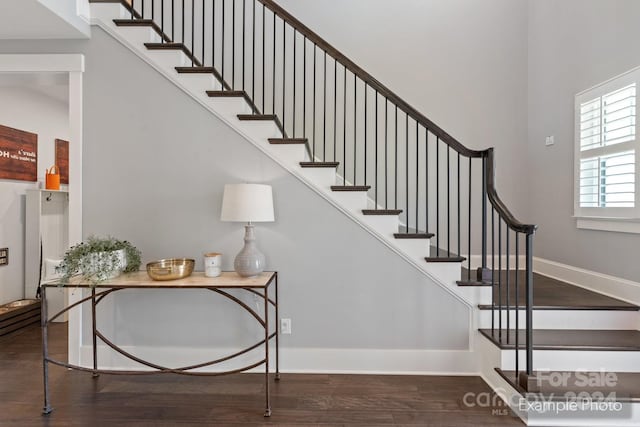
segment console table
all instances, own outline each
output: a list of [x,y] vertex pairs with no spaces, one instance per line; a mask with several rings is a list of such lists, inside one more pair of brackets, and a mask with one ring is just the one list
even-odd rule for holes
[[[205,277],[203,273],[194,273],[188,278],[169,281],[155,281],[149,278],[145,271],[122,275],[117,278],[94,285],[79,277],[74,278],[67,284],[62,285],[56,282],[42,284],[41,318],[44,386],[44,414],[51,413],[48,378],[48,364],[50,363],[72,369],[91,372],[95,378],[101,374],[138,374],[169,373],[187,375],[218,376],[242,372],[264,364],[265,398],[265,418],[271,415],[269,378],[270,366],[269,341],[275,337],[275,380],[279,380],[279,346],[277,320],[273,333],[269,313],[270,306],[275,310],[275,318],[278,319],[278,291],[277,272],[264,272],[257,276],[249,278],[240,277],[234,272],[223,272],[219,277],[211,278]],[[128,289],[191,289],[208,290],[225,297],[237,304],[253,316],[264,331],[264,339],[242,350],[218,359],[192,365],[173,368],[162,366],[139,358],[127,352],[111,341],[99,331],[96,319],[96,306],[106,297],[112,293]],[[88,368],[56,360],[49,357],[48,348],[48,327],[50,322],[84,303],[89,303],[91,308],[93,367]],[[90,294],[65,308],[48,319],[46,293],[46,289],[61,286],[68,288],[85,288],[90,290]],[[97,346],[98,338],[114,351],[125,357],[146,366],[149,370],[118,370],[102,369],[98,367]],[[231,360],[262,346],[264,350],[264,358],[244,367],[222,372],[202,372],[194,370]],[[264,311],[262,315],[228,291],[233,289],[247,292],[260,298],[264,305]],[[274,287],[271,297],[269,290]]]

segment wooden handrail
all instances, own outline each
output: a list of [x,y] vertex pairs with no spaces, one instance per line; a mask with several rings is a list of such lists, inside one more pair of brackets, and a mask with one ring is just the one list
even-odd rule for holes
[[273,0],[257,0],[286,22],[322,50],[328,54],[381,95],[390,101],[456,151],[469,157],[486,157],[487,165],[486,170],[487,194],[489,199],[496,210],[512,230],[528,234],[533,234],[537,228],[537,225],[525,224],[517,220],[497,194],[495,183],[495,170],[493,148],[479,151],[469,149],[437,125],[360,67],[345,55],[279,5]]
[[499,197],[496,192],[495,177],[494,148],[490,148],[484,151],[487,163],[486,168],[487,195],[491,203],[502,218],[511,229],[515,231],[527,234],[534,234],[537,228],[537,225],[525,224],[516,219],[514,215],[509,210],[504,203]]
[[257,0],[294,28],[294,29],[336,60],[366,83],[370,87],[386,98],[419,123],[458,152],[469,157],[483,157],[483,151],[472,150],[466,147],[442,129],[372,76],[356,64],[345,55],[300,21],[272,0]]

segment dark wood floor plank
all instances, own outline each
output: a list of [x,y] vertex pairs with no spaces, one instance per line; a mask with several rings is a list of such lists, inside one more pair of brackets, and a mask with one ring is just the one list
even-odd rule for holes
[[[433,425],[450,426],[478,425],[489,426],[522,426],[522,422],[510,416],[492,415],[492,408],[469,407],[462,402],[466,393],[491,393],[489,387],[478,377],[367,375],[283,374],[281,381],[271,383],[273,416],[269,419],[263,418],[263,376],[258,374],[244,374],[212,378],[169,375],[127,376],[102,375],[95,380],[86,372],[71,371],[55,366],[50,367],[50,384],[53,413],[45,417],[40,414],[42,406],[42,390],[40,332],[39,327],[30,327],[22,331],[0,338],[0,426],[41,427],[104,425],[153,426],[365,426]],[[66,359],[66,324],[55,324],[50,329],[50,349],[60,359]]]

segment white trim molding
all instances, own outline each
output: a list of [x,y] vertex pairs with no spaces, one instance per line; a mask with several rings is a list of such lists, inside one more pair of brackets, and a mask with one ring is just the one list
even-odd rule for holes
[[85,67],[83,54],[2,54],[0,57],[0,72],[9,72],[13,73],[28,72],[40,73],[49,72],[84,72]]
[[533,264],[534,272],[580,287],[608,296],[626,301],[640,306],[640,283],[584,269],[537,257],[533,257]]
[[577,228],[582,229],[606,231],[640,234],[640,218],[613,218],[591,217],[576,217],[577,221]]

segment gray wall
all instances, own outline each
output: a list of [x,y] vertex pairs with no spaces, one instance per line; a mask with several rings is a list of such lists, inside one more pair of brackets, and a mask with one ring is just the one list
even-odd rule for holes
[[[573,215],[574,95],[640,64],[640,25],[640,2],[633,0],[529,0],[529,127],[528,134],[530,213],[526,215],[541,226],[535,240],[535,254],[543,258],[636,281],[640,280],[640,264],[637,260],[640,235],[577,229]],[[544,144],[546,135],[555,135],[556,145],[547,148]]]
[[526,165],[526,152],[527,6],[525,0],[406,0],[402,1],[372,0],[277,0],[282,6],[388,87],[468,147],[478,149],[495,146],[498,165],[497,182],[500,195],[517,216],[527,218],[526,176],[522,173]]
[[[269,182],[274,186],[276,222],[257,226],[258,241],[267,254],[269,268],[279,270],[281,279],[281,316],[293,318],[293,335],[284,338],[284,345],[291,347],[429,349],[463,349],[467,347],[469,315],[465,306],[415,270],[366,232],[262,154],[129,51],[99,29],[94,28],[92,40],[72,42],[1,42],[0,52],[80,52],[86,55],[84,86],[83,234],[109,234],[130,240],[143,250],[145,260],[185,255],[198,259],[198,268],[202,269],[201,254],[214,249],[224,253],[224,268],[231,269],[233,256],[241,247],[243,230],[240,224],[222,223],[218,221],[223,185],[230,182],[257,181]],[[201,304],[202,296],[175,295],[168,293],[154,297],[137,296],[141,304],[127,312],[119,306],[118,313],[130,325],[140,325],[133,334],[137,344],[162,344],[167,338],[144,325],[160,311],[175,316],[198,314],[197,318],[207,326],[232,315],[232,308],[221,302],[214,310]],[[181,344],[198,344],[205,335],[196,325],[189,336],[170,328],[168,333],[181,338]],[[238,327],[237,334],[252,335],[248,328]],[[231,332],[225,331],[218,339],[222,344]]]

